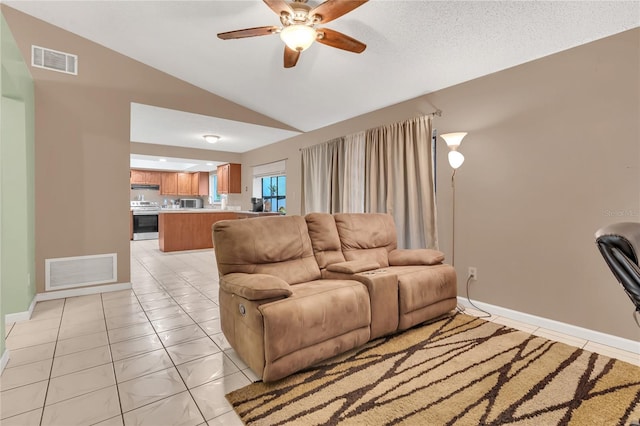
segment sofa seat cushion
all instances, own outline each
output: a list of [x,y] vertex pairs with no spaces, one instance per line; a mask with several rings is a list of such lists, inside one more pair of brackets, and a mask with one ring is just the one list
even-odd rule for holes
[[442,300],[457,297],[457,281],[454,268],[449,265],[443,264],[431,266],[399,266],[386,268],[389,272],[398,275],[399,310],[401,315],[420,309]]
[[265,361],[269,363],[289,354],[358,329],[365,329],[368,338],[371,315],[368,291],[364,285],[356,281],[346,280],[317,280],[291,286],[292,295],[287,298],[261,305],[259,309],[263,317],[264,327]]

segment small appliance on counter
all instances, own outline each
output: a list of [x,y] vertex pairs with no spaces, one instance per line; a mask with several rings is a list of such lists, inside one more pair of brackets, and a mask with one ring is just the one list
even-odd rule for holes
[[251,199],[252,207],[252,211],[255,212],[262,212],[263,210],[263,199],[261,198],[252,197]]
[[203,208],[203,203],[201,199],[180,199],[180,207],[183,208]]

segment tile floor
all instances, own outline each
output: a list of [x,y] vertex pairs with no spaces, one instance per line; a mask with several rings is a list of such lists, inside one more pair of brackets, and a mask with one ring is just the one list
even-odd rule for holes
[[[0,422],[3,426],[56,425],[64,426],[77,425],[242,425],[223,395],[246,385],[257,379],[230,347],[221,333],[217,301],[218,285],[215,261],[211,250],[165,254],[158,250],[156,240],[131,242],[131,290],[42,302],[37,303],[31,321],[6,325],[5,336],[11,357],[0,379]],[[639,365],[640,356],[501,317],[491,317],[489,320]],[[478,314],[473,309],[467,309],[465,313]]]

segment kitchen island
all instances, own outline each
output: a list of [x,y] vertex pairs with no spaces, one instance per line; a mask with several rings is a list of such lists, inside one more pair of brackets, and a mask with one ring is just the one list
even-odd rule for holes
[[276,216],[280,213],[220,210],[210,209],[162,209],[158,216],[158,229],[159,247],[161,251],[166,252],[212,248],[212,225],[216,222],[223,220],[244,219],[262,216]]

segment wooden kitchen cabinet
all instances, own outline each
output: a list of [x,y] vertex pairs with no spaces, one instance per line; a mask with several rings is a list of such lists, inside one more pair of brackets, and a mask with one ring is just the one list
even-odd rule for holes
[[192,195],[191,182],[191,174],[187,173],[178,173],[177,176],[178,195]]
[[217,192],[220,194],[241,193],[241,164],[228,163],[217,167]]
[[160,195],[178,195],[178,173],[172,172],[161,172],[161,178]]
[[209,196],[209,173],[205,172],[196,172],[191,175],[191,195],[200,196]]
[[137,170],[130,170],[130,183],[133,184],[161,185],[161,178],[162,172],[155,171]]

